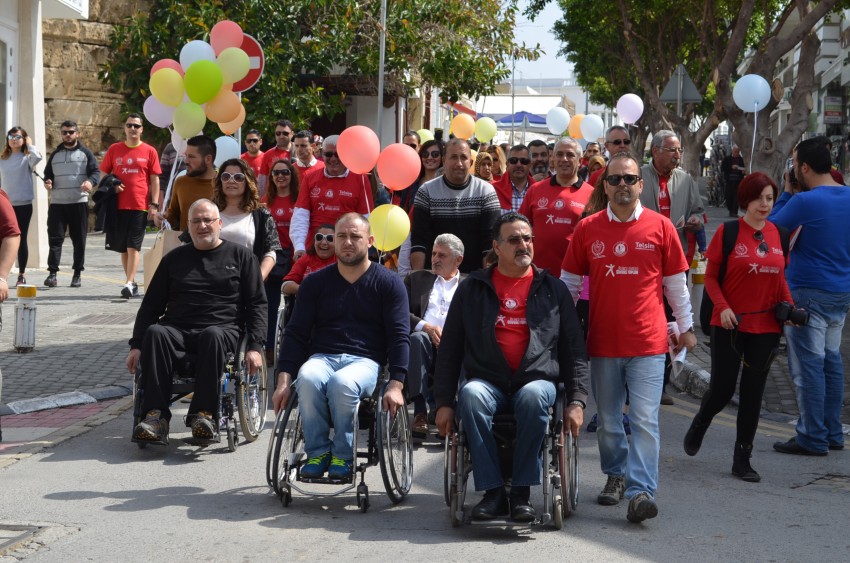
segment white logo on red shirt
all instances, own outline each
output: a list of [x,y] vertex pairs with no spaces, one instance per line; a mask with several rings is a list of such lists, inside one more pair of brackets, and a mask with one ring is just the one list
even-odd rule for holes
[[560,200],[560,199],[554,202],[554,208],[558,210],[563,209],[564,205],[564,204],[563,200]]
[[750,268],[751,269],[747,272],[750,273],[758,274],[759,267],[759,263],[751,263],[749,264]]
[[570,205],[571,207],[575,207],[581,209],[583,209],[587,206],[585,204],[578,201],[572,200],[570,200]]
[[554,215],[550,214],[548,214],[547,217],[546,224],[554,224]]
[[334,193],[333,190],[330,189],[325,192],[325,197],[330,199],[334,197]]
[[654,251],[655,249],[655,245],[651,243],[636,242],[635,245],[635,249],[638,250],[647,250]]
[[538,207],[543,208],[547,207],[547,206],[549,202],[547,198],[543,197],[539,199],[537,203]]
[[318,210],[320,211],[324,211],[325,209],[325,205],[323,202],[319,202],[318,205]]
[[503,315],[498,315],[496,321],[496,326],[506,326],[506,317]]
[[122,166],[123,164],[123,157],[119,157],[121,156],[117,157],[116,156],[115,163],[118,166]]
[[320,188],[316,187],[311,190],[310,194],[312,197],[316,197],[320,195],[321,191]]
[[591,246],[591,251],[594,256],[598,258],[603,256],[604,251],[605,249],[605,245],[603,241],[597,240]]
[[747,256],[747,253],[748,254],[746,245],[742,243],[738,243],[735,247],[735,251],[736,255],[741,256]]
[[279,208],[275,210],[276,215],[281,216],[285,214],[285,210],[280,208]]
[[620,257],[624,256],[627,252],[627,247],[624,241],[618,241],[614,246],[613,252],[616,256]]
[[756,249],[756,255],[761,258],[765,257],[767,255],[767,251],[763,250],[764,249],[760,247]]
[[127,163],[128,165],[132,165],[133,164],[133,160],[132,157],[128,157],[127,159]]
[[353,197],[353,193],[347,191],[341,190],[340,189],[339,194],[340,196],[351,197]]
[[509,310],[515,309],[518,305],[516,300],[512,298],[506,298],[504,302],[504,307]]
[[616,266],[615,264],[608,264],[610,265],[606,265],[607,270],[605,274],[607,278],[609,276],[614,277],[615,275],[614,270]]

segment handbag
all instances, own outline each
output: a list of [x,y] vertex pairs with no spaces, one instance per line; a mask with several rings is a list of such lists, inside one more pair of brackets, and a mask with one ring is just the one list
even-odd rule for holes
[[144,285],[146,289],[149,288],[155,272],[159,265],[164,255],[183,244],[179,239],[180,232],[164,228],[157,233],[153,247],[145,251],[143,257]]

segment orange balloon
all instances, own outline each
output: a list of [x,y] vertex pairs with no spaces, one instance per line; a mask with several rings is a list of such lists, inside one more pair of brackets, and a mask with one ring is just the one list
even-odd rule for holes
[[452,119],[450,131],[455,137],[466,140],[471,138],[474,134],[475,130],[475,121],[469,114],[460,113]]
[[571,119],[569,123],[568,130],[569,135],[574,139],[582,139],[583,137],[581,130],[581,123],[584,118],[584,114],[575,114]]
[[229,122],[223,123],[218,123],[220,130],[226,135],[232,135],[241,127],[244,122],[246,118],[246,111],[244,107],[240,104],[239,114],[235,119]]
[[212,121],[219,123],[226,123],[232,121],[238,117],[240,110],[242,106],[238,96],[228,89],[222,88],[216,96],[206,104],[205,111],[207,117]]

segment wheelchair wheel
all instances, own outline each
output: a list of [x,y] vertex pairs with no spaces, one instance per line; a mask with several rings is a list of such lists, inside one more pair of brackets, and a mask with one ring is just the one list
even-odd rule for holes
[[413,475],[413,453],[408,410],[404,407],[399,408],[394,416],[383,410],[383,396],[378,401],[377,422],[380,427],[378,434],[379,461],[384,484],[387,494],[392,502],[397,504],[404,498],[411,488]]
[[444,473],[443,477],[444,499],[447,506],[451,507],[451,476],[453,468],[452,463],[452,457],[453,453],[451,437],[451,433],[447,433],[445,440],[443,465]]
[[560,530],[563,528],[564,516],[563,499],[560,494],[555,494],[553,497],[552,509],[553,519],[553,525],[556,530]]
[[282,295],[277,314],[276,328],[273,355],[273,359],[274,363],[272,369],[276,369],[277,364],[279,357],[280,347],[282,340],[284,331],[285,321],[287,314],[287,299]]
[[288,503],[287,496],[291,495],[289,482],[293,477],[293,473],[298,465],[298,461],[304,456],[303,452],[304,442],[301,419],[297,404],[297,399],[294,390],[282,415],[278,416],[277,422],[273,433],[276,441],[272,454],[272,477],[274,489],[286,507]]
[[577,509],[579,486],[579,455],[578,440],[567,431],[566,453],[567,461],[567,466],[569,470],[568,477],[568,496],[564,496],[564,506],[571,513]]
[[[131,437],[136,427],[141,421],[143,416],[142,409],[142,390],[139,384],[141,377],[141,372],[138,368],[134,376],[133,389],[133,396],[134,400],[133,411],[133,425],[131,429]],[[136,442],[139,449],[144,449],[147,447],[147,443],[141,441]]]
[[281,422],[286,411],[285,407],[278,412],[274,422],[273,429],[271,433],[268,445],[266,463],[266,477],[267,483],[277,494],[277,485],[273,477],[273,468],[275,461],[277,458],[276,448],[278,445],[277,437],[282,427]]
[[240,424],[243,434],[248,442],[253,442],[258,438],[264,427],[268,405],[267,370],[264,355],[260,353],[261,359],[261,367],[259,371],[253,374],[248,373],[246,350],[240,347],[237,364],[240,374],[236,398]]

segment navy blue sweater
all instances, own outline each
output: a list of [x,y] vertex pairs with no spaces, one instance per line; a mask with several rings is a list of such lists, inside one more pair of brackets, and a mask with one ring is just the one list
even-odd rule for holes
[[353,285],[344,279],[335,265],[323,269],[306,277],[299,288],[293,314],[285,330],[276,372],[286,372],[295,377],[302,364],[313,354],[350,354],[371,359],[379,364],[387,364],[391,379],[404,381],[407,371],[409,352],[409,313],[406,290],[400,278],[385,268],[373,263]]

